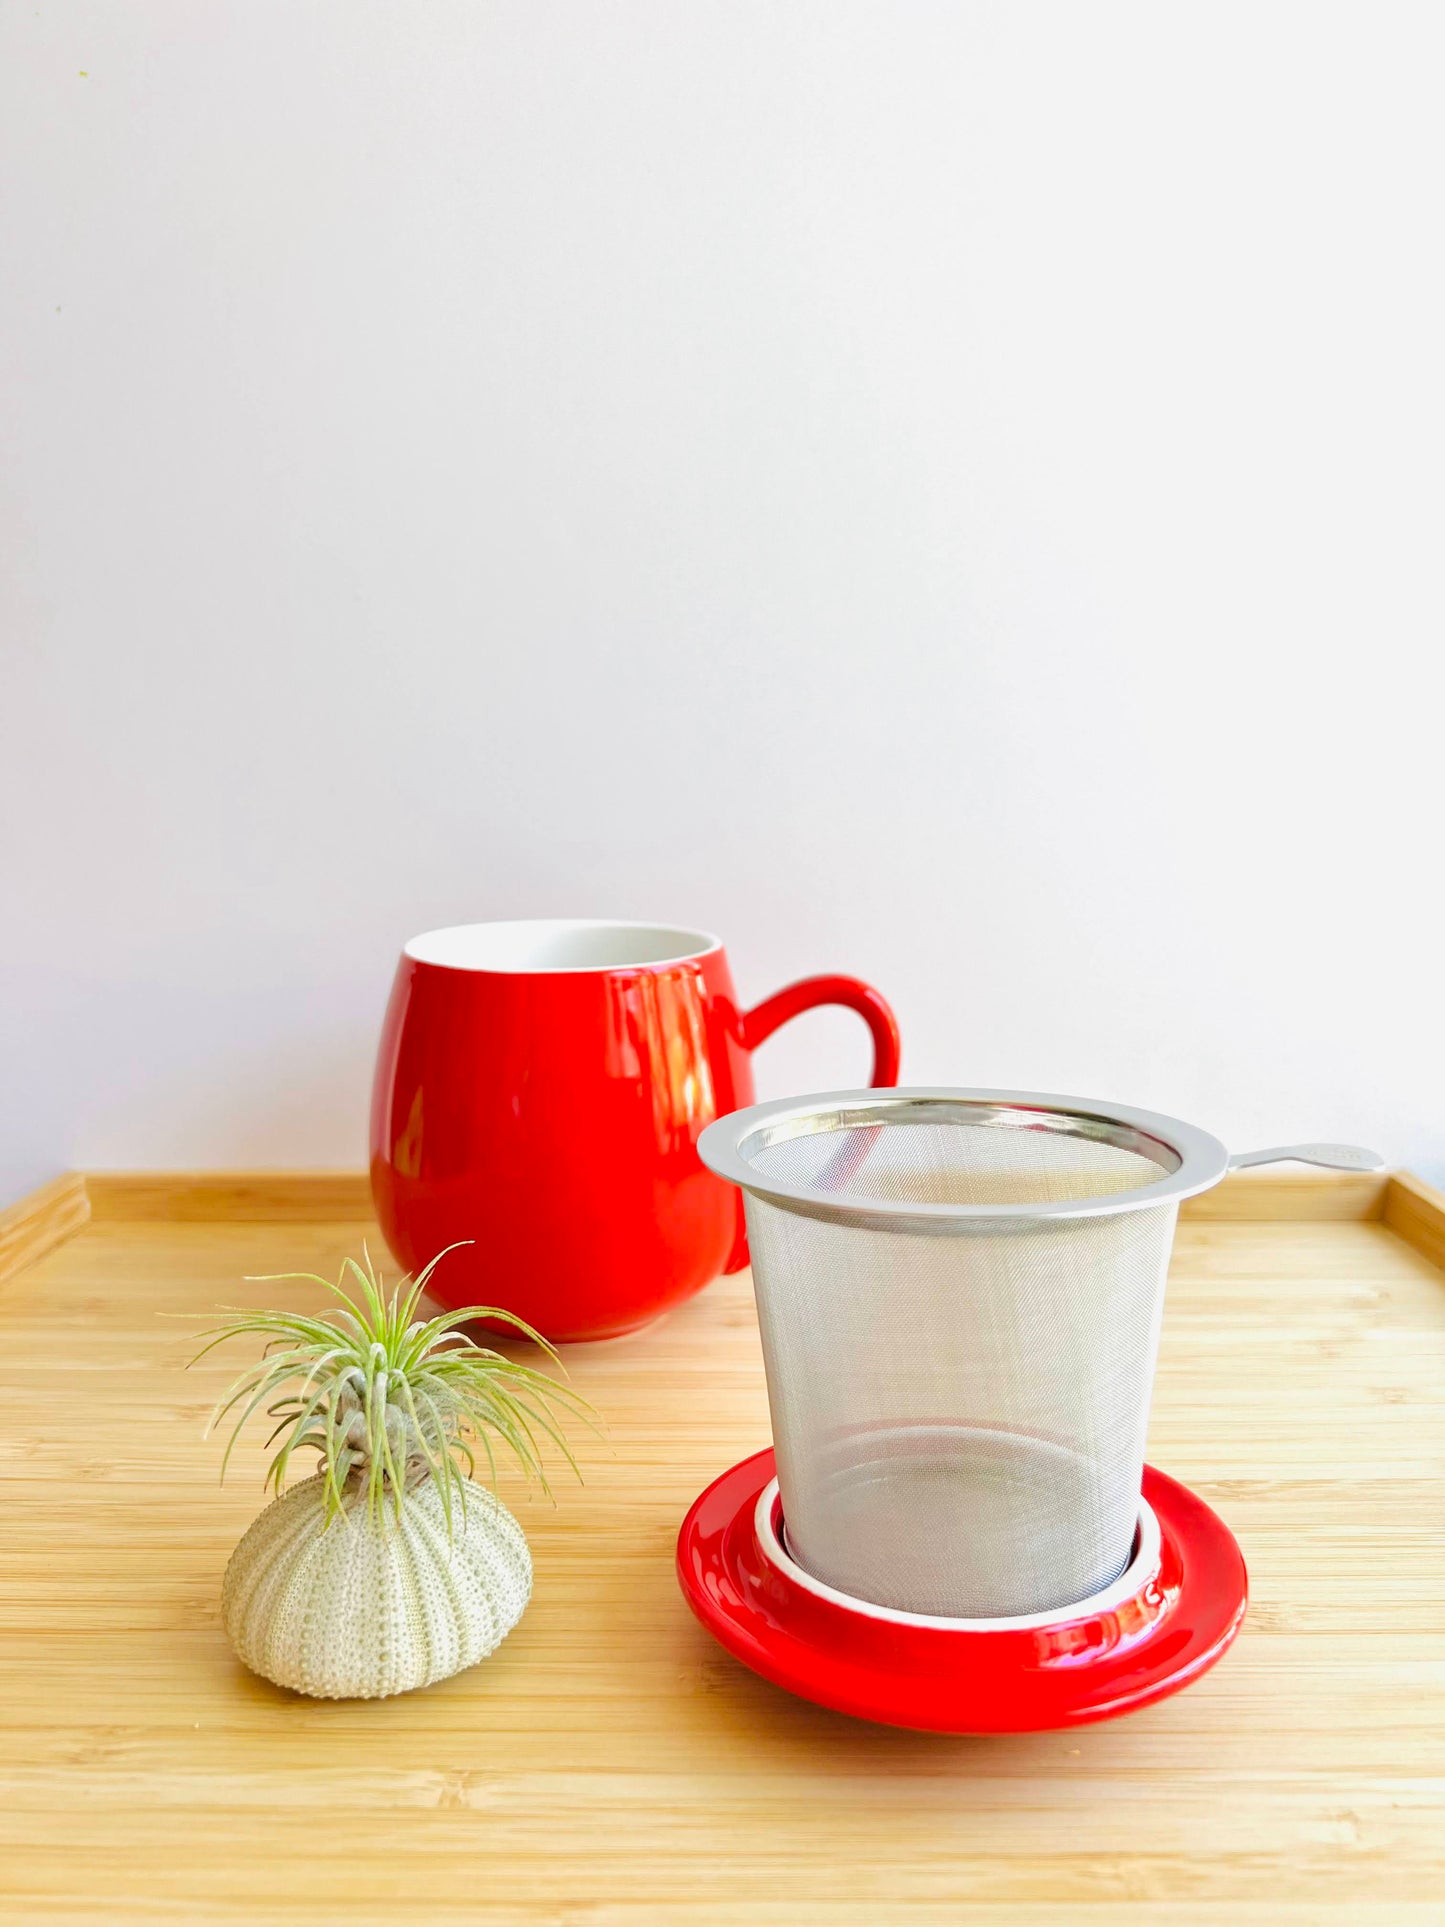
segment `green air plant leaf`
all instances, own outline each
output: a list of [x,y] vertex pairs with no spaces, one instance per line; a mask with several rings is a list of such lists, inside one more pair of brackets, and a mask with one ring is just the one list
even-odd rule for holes
[[237,1439],[253,1414],[263,1407],[275,1424],[266,1446],[276,1446],[265,1480],[280,1496],[296,1448],[316,1450],[325,1484],[328,1521],[358,1497],[374,1519],[389,1505],[398,1517],[408,1488],[428,1479],[435,1481],[450,1532],[454,1503],[464,1508],[478,1444],[495,1478],[494,1433],[526,1474],[550,1494],[543,1463],[544,1442],[556,1447],[576,1475],[581,1476],[561,1427],[569,1417],[600,1431],[591,1404],[558,1380],[477,1343],[463,1328],[478,1320],[503,1321],[534,1342],[562,1369],[555,1349],[523,1320],[497,1307],[470,1306],[423,1321],[415,1317],[423,1291],[443,1252],[412,1279],[401,1279],[388,1298],[364,1246],[362,1264],[348,1257],[336,1284],[308,1273],[278,1274],[248,1282],[307,1281],[336,1294],[341,1306],[318,1316],[280,1311],[240,1313],[201,1335],[208,1340],[192,1364],[229,1339],[249,1336],[265,1340],[261,1358],[238,1377],[218,1403],[206,1431],[236,1412],[222,1461],[222,1479]]

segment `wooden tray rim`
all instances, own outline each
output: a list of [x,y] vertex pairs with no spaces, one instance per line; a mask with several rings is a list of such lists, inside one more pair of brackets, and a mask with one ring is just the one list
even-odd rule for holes
[[[68,1172],[48,1182],[0,1213],[0,1282],[14,1276],[92,1222],[371,1222],[374,1216],[367,1173],[355,1170],[258,1170]],[[1185,1222],[1383,1222],[1436,1266],[1445,1269],[1445,1195],[1407,1171],[1361,1174],[1314,1171],[1247,1171],[1228,1175],[1215,1190],[1185,1202],[1179,1215]]]

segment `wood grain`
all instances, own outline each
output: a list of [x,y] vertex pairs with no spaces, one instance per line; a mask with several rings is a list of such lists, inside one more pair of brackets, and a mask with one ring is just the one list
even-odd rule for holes
[[84,1177],[97,1223],[164,1221],[193,1222],[370,1222],[373,1212],[367,1174],[357,1171],[264,1170],[197,1172],[91,1172]]
[[1390,1178],[1384,1173],[1353,1173],[1295,1167],[1262,1167],[1230,1173],[1212,1190],[1182,1202],[1180,1220],[1223,1222],[1334,1222],[1380,1220]]
[[0,1213],[0,1283],[12,1277],[78,1231],[89,1220],[90,1208],[85,1180],[77,1173],[66,1173],[54,1179]]
[[1392,1177],[1386,1195],[1384,1210],[1385,1222],[1437,1266],[1445,1267],[1445,1196],[1412,1174],[1399,1172]]
[[[372,1210],[367,1173],[356,1171],[259,1170],[253,1171],[87,1173],[84,1178],[96,1222],[263,1222],[370,1221]],[[1248,1170],[1230,1174],[1212,1191],[1183,1202],[1182,1219],[1218,1222],[1334,1221],[1379,1220],[1391,1180],[1384,1174],[1359,1174],[1292,1168]]]
[[447,1927],[1111,1927],[1424,1927],[1445,1913],[1445,1278],[1384,1222],[1189,1220],[1178,1231],[1155,1403],[1150,1457],[1203,1492],[1238,1532],[1251,1568],[1253,1603],[1241,1640],[1215,1671],[1180,1697],[1105,1727],[1001,1739],[951,1739],[872,1728],[791,1699],[738,1667],[693,1623],[672,1578],[673,1539],[684,1508],[707,1480],[770,1436],[749,1279],[726,1279],[645,1333],[567,1352],[572,1379],[607,1415],[609,1444],[584,1443],[585,1488],[558,1482],[556,1506],[504,1485],[534,1544],[537,1595],[519,1627],[490,1661],[439,1687],[387,1703],[318,1705],[270,1688],[238,1666],[219,1627],[218,1588],[227,1555],[260,1504],[258,1444],[245,1446],[225,1487],[201,1427],[216,1392],[248,1358],[242,1346],[187,1373],[196,1327],[217,1304],[262,1304],[278,1287],[244,1284],[246,1273],[334,1269],[365,1232],[348,1211],[331,1223],[97,1221],[9,1283],[0,1304],[5,1399],[0,1639],[0,1918],[29,1922],[435,1922]]

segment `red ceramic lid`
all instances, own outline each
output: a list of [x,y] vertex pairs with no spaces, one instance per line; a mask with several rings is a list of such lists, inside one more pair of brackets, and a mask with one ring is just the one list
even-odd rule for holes
[[903,1727],[959,1733],[1008,1732],[1066,1727],[1116,1716],[1178,1691],[1217,1661],[1239,1630],[1247,1603],[1246,1571],[1237,1542],[1218,1516],[1183,1485],[1146,1466],[1141,1493],[1151,1518],[1133,1563],[1131,1584],[1112,1587],[1088,1608],[1067,1609],[1052,1621],[936,1621],[863,1607],[798,1573],[782,1546],[780,1507],[770,1494],[758,1537],[759,1500],[774,1479],[773,1452],[766,1449],[727,1471],[694,1502],[681,1528],[676,1556],[681,1587],[694,1613],[726,1649],[755,1672],[802,1697],[862,1718]]

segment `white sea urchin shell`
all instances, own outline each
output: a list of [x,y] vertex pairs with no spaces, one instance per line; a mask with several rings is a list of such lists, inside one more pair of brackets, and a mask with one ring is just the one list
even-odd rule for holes
[[380,1518],[370,1518],[360,1500],[326,1523],[324,1482],[320,1474],[294,1486],[259,1515],[235,1549],[222,1582],[222,1611],[226,1632],[247,1667],[278,1684],[318,1698],[383,1697],[440,1681],[488,1656],[517,1622],[530,1598],[533,1570],[520,1524],[489,1490],[467,1481],[464,1508],[454,1488],[450,1541],[440,1493],[430,1477],[407,1491],[398,1521],[388,1500]]

